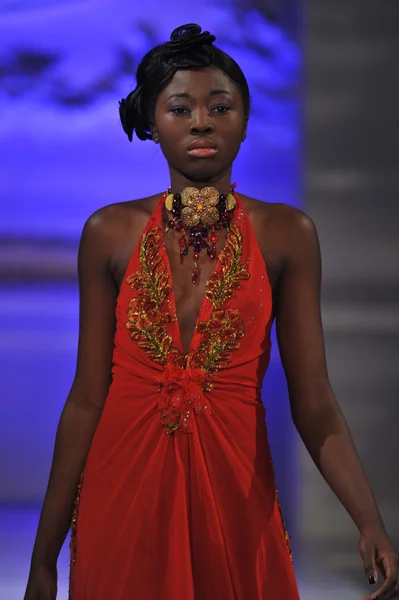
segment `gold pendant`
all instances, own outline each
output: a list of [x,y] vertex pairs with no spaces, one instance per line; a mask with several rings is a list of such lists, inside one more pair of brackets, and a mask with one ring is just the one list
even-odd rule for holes
[[172,211],[173,207],[173,201],[174,195],[172,194],[168,194],[165,201],[165,205],[167,209],[167,210]]
[[[216,207],[219,201],[220,196],[216,188],[210,187],[206,187],[201,190],[194,187],[187,187],[182,191],[181,196],[183,206],[182,213],[182,218],[183,222],[186,227],[194,227],[200,223],[207,227],[214,225],[219,220],[219,214]],[[226,198],[226,210],[230,211],[234,209],[236,202],[234,195],[230,192]],[[168,211],[172,211],[174,195],[170,193],[166,196],[165,205]]]
[[209,227],[216,223],[219,217],[218,211],[216,207],[219,200],[219,193],[214,187],[206,187],[201,190],[193,187],[189,187],[184,189],[181,195],[182,203],[184,207],[182,211],[182,219],[185,226],[190,227],[196,226],[200,223]]
[[230,192],[227,196],[226,201],[226,210],[229,211],[233,210],[236,205],[236,200],[233,194],[231,193]]

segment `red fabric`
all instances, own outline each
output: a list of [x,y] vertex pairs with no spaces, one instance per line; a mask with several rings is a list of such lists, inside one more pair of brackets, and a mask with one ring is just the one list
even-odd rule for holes
[[[242,237],[240,265],[249,271],[249,278],[242,277],[218,313],[212,303],[204,297],[188,356],[182,365],[177,359],[183,352],[178,324],[175,315],[173,289],[167,296],[160,312],[147,300],[145,314],[140,316],[140,327],[151,314],[170,334],[171,349],[164,363],[157,361],[132,336],[132,329],[127,326],[129,309],[135,311],[146,294],[127,282],[132,274],[142,272],[139,243],[133,254],[118,299],[112,385],[90,451],[82,484],[76,530],[76,560],[71,568],[71,600],[263,600],[299,600],[298,592],[278,503],[260,389],[269,360],[272,299],[264,261],[242,201],[237,195],[233,221]],[[227,338],[237,332],[223,365],[215,374],[205,373],[194,360],[209,327],[225,331]],[[170,268],[161,232],[163,197],[159,202],[143,233],[151,231],[160,234],[160,245],[154,258],[165,271],[164,285],[171,284]],[[214,269],[221,278],[225,271],[220,259]],[[231,319],[224,330],[223,319]],[[243,332],[238,332],[242,320]]]

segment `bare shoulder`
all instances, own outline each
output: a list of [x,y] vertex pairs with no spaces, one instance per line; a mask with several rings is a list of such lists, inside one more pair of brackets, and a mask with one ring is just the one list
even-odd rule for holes
[[84,262],[97,265],[111,277],[115,285],[119,289],[134,250],[160,196],[158,195],[140,199],[110,204],[103,207],[94,212],[87,220],[84,226],[80,244],[79,255]]
[[87,220],[84,227],[84,233],[105,242],[120,241],[126,236],[143,227],[151,215],[156,197],[152,196],[151,197],[109,204],[95,211]]
[[317,232],[315,224],[309,215],[303,211],[290,205],[282,203],[273,203],[255,199],[247,196],[243,196],[243,202],[256,231],[259,235],[260,239],[269,239],[273,240],[275,247],[279,246],[281,250],[291,251],[306,242],[311,243],[317,241]]
[[282,203],[275,203],[259,200],[246,196],[242,196],[247,212],[251,217],[251,213],[255,216],[260,219],[263,227],[272,225],[280,228],[284,228],[287,232],[292,233],[297,231],[303,234],[314,232],[315,228],[313,220],[303,211],[290,205]]
[[283,203],[273,203],[255,199],[248,196],[240,195],[252,224],[259,246],[265,262],[272,288],[277,285],[286,265],[296,261],[304,252],[308,251],[315,257],[318,253],[318,242],[316,229],[312,220],[304,211]]

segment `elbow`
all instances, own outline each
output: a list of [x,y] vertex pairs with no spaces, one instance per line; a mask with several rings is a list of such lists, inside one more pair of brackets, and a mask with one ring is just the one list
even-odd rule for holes
[[298,394],[290,393],[290,404],[292,420],[298,432],[301,436],[310,430],[316,430],[333,433],[337,430],[337,425],[342,419],[342,413],[336,398],[329,384],[324,389],[315,391],[309,391],[304,394]]
[[97,389],[96,393],[91,392],[79,377],[75,377],[66,401],[66,405],[72,405],[81,410],[86,410],[101,414],[108,394],[108,388],[101,391]]

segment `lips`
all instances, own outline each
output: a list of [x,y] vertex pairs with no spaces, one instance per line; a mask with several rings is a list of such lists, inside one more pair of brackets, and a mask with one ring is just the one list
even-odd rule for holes
[[204,140],[198,140],[192,143],[188,148],[188,153],[193,157],[200,158],[204,158],[211,157],[217,153],[217,146],[213,143],[208,140],[202,139]]
[[200,140],[196,140],[188,147],[188,151],[199,149],[211,149],[215,150],[218,148],[215,144],[208,140],[204,139]]

